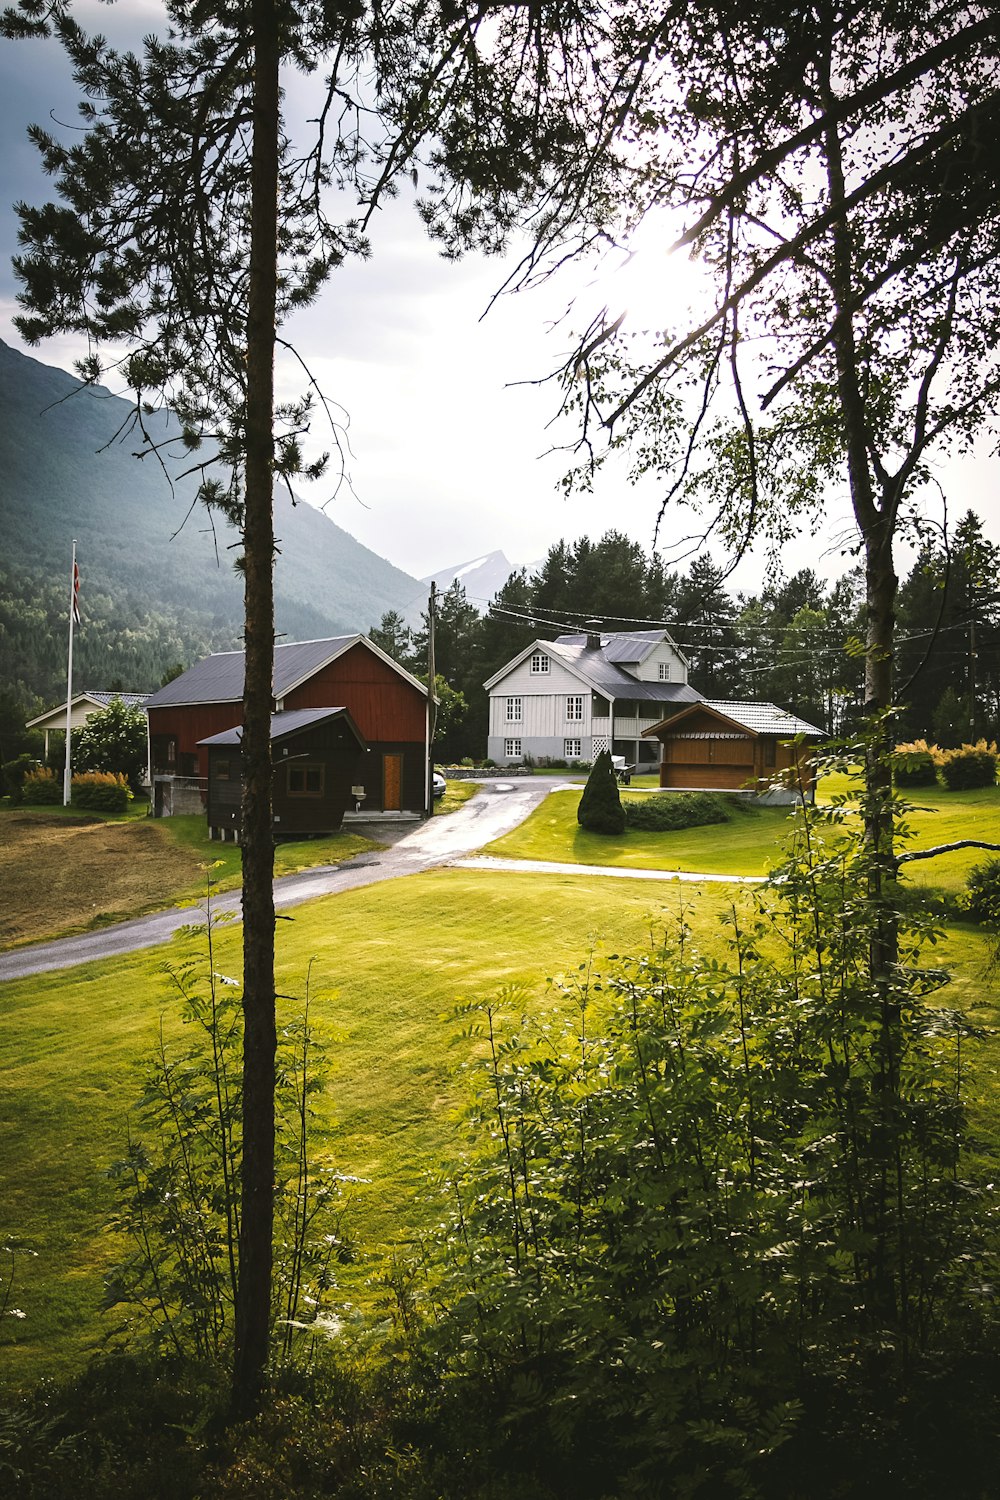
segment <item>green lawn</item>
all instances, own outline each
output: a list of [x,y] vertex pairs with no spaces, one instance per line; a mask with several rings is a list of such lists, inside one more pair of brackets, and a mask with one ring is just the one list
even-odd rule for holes
[[[557,1004],[545,978],[574,970],[596,939],[616,949],[639,946],[683,904],[701,945],[719,941],[719,916],[736,887],[677,887],[585,876],[520,876],[451,870],[431,872],[307,904],[278,925],[278,989],[284,996],[301,993],[311,958],[315,1014],[333,1038],[334,1073],[325,1103],[335,1127],[332,1158],[340,1170],[366,1180],[355,1188],[348,1224],[358,1243],[372,1251],[417,1233],[428,1208],[420,1193],[421,1173],[447,1160],[462,1144],[454,1113],[473,1042],[456,1042],[452,1007],[519,980],[531,986],[531,1006]],[[197,951],[197,938],[182,934],[167,948],[0,987],[5,1022],[0,1033],[0,1196],[4,1241],[25,1240],[36,1256],[18,1255],[10,1303],[28,1315],[0,1327],[0,1378],[24,1380],[76,1366],[101,1337],[100,1276],[115,1248],[103,1229],[111,1196],[104,1174],[124,1140],[129,1105],[138,1090],[133,1065],[152,1048],[162,1015],[168,1031],[179,1029],[163,965]],[[522,828],[491,846],[494,852],[588,863],[698,869],[710,873],[760,873],[772,859],[787,815],[777,808],[680,834],[636,835],[617,840],[582,834],[575,820],[577,792],[553,793]],[[954,966],[958,978],[944,1000],[970,1009],[981,1025],[997,1026],[997,987],[986,971],[986,942],[975,929],[956,924],[936,951],[935,961]],[[943,792],[922,798],[918,838],[929,842],[997,828],[997,792],[955,798]],[[1000,1045],[995,1031],[969,1047],[975,1124],[991,1143],[996,1135],[995,1104]],[[240,972],[239,932],[220,933],[214,962],[223,973]],[[345,1296],[363,1298],[369,1262],[349,1273]],[[183,839],[185,819],[161,824]],[[210,845],[211,853],[235,855],[234,846]],[[318,842],[303,848],[313,857],[323,853]],[[294,860],[303,846],[283,846]]]
[[42,814],[56,818],[69,818],[78,819],[82,817],[108,822],[129,822],[149,817],[149,801],[144,797],[134,797],[128,804],[124,813],[112,813],[75,806],[64,807],[60,804],[35,804],[27,802],[12,804],[8,796],[1,796],[0,801],[0,819],[4,813],[25,814],[23,813]]
[[[241,851],[235,843],[209,840],[205,818],[197,815],[185,815],[156,820],[155,825],[165,838],[192,853],[203,867],[211,866],[213,883],[219,891],[234,889],[242,883]],[[377,843],[345,829],[338,833],[320,838],[279,843],[275,849],[275,876],[292,874],[308,868],[341,862],[367,850],[382,847]],[[204,880],[178,895],[178,903],[199,899],[204,893]]]
[[[406,1234],[421,1221],[420,1176],[460,1145],[453,1112],[461,1091],[460,1070],[472,1044],[454,1042],[457,1026],[447,1017],[457,1002],[491,994],[508,981],[525,980],[544,995],[546,977],[574,968],[598,934],[613,945],[641,945],[682,897],[631,882],[541,875],[525,881],[479,872],[439,871],[300,906],[278,928],[278,990],[285,995],[301,994],[311,957],[315,1014],[334,1036],[330,1111],[336,1124],[335,1165],[370,1182],[357,1188],[350,1228],[369,1247]],[[25,1239],[38,1257],[17,1257],[11,1303],[29,1315],[0,1328],[0,1378],[27,1379],[77,1364],[100,1338],[101,1269],[115,1249],[102,1228],[111,1198],[104,1174],[124,1141],[128,1109],[138,1090],[132,1065],[153,1047],[162,1014],[178,1030],[164,964],[194,952],[195,939],[184,935],[165,948],[0,987],[4,1018],[0,1046],[0,1193],[5,1241]],[[699,898],[686,888],[682,899],[694,901],[694,926],[707,942],[716,931],[723,893],[716,887]],[[215,957],[218,971],[240,973],[239,930],[220,934]],[[368,1268],[353,1273],[360,1286]]]
[[[904,789],[901,794],[914,809],[904,817],[914,836],[903,840],[902,850],[919,850],[972,838],[1000,844],[1000,790],[999,786],[952,793],[942,787]],[[932,860],[909,862],[902,867],[905,880],[917,886],[956,896],[964,888],[969,871],[976,865],[999,855],[971,848],[937,856]],[[819,791],[820,800],[850,794],[858,783],[853,779],[839,774],[822,778]]]
[[581,829],[576,819],[580,793],[575,789],[554,792],[516,829],[487,846],[486,853],[512,858],[556,861],[631,868],[694,871],[698,873],[763,875],[778,856],[778,843],[789,819],[786,808],[762,808],[750,813],[736,813],[732,822],[666,833],[631,832],[618,836],[593,834]]
[[434,801],[434,815],[446,815],[455,811],[471,798],[479,789],[479,783],[473,780],[463,778],[451,780],[446,778],[446,788],[444,794]]
[[[780,858],[780,840],[788,828],[789,810],[781,808],[761,808],[749,813],[736,812],[730,822],[665,833],[631,832],[616,837],[589,833],[581,829],[575,818],[580,794],[575,789],[551,793],[520,827],[488,845],[488,853],[513,858],[593,864],[642,869],[684,870],[698,873],[762,875]],[[921,790],[910,799],[918,806],[907,818],[915,834],[903,847],[918,849],[971,837],[1000,843],[1000,786],[956,794],[940,788]],[[956,895],[963,888],[969,869],[992,856],[975,848],[903,865],[904,880],[921,887]],[[845,776],[830,776],[821,782],[817,799],[822,803],[852,790],[852,783]]]

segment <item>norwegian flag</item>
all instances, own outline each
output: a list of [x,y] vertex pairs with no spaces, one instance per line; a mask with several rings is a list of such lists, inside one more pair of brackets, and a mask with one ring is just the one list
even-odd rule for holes
[[79,568],[74,560],[73,569],[72,612],[74,624],[81,624],[81,618],[79,602],[80,584],[80,577]]

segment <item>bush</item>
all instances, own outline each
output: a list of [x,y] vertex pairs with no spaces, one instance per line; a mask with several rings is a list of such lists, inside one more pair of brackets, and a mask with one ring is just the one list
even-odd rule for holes
[[[921,935],[903,922],[907,967],[900,966],[888,1017],[869,963],[880,911],[867,895],[868,861],[861,833],[842,815],[800,814],[792,856],[747,903],[733,906],[727,956],[699,954],[682,921],[635,957],[592,956],[563,984],[562,1026],[550,1011],[534,1022],[521,988],[458,1012],[464,1033],[483,1037],[478,1091],[467,1113],[473,1141],[464,1172],[449,1179],[434,1241],[419,1263],[443,1387],[478,1378],[492,1430],[506,1446],[497,1469],[523,1458],[532,1466],[524,1492],[589,1500],[607,1496],[976,1495],[996,1458],[996,1426],[971,1462],[962,1418],[964,1377],[986,1332],[984,1368],[996,1368],[981,1279],[993,1263],[993,1190],[967,1178],[961,1072],[955,1065],[965,1024],[959,1014],[933,1010],[935,991],[946,981],[937,968],[921,968]],[[887,1046],[897,1059],[898,1073],[888,1087],[873,1087]],[[974,1470],[974,1483],[949,1483],[937,1464]],[[956,1436],[938,1461],[932,1478],[925,1470],[945,1428]]]
[[12,804],[18,804],[22,799],[22,789],[25,776],[37,766],[37,762],[30,754],[24,753],[14,759],[4,764],[0,769],[3,780],[3,788],[8,794]]
[[988,746],[982,741],[975,745],[964,745],[946,757],[941,768],[945,785],[950,791],[965,790],[996,785],[997,750],[995,745]]
[[967,894],[965,908],[969,917],[977,923],[1000,926],[1000,859],[993,859],[975,867],[970,871],[967,880]]
[[730,811],[724,798],[715,793],[692,793],[659,795],[628,801],[624,804],[627,828],[649,831],[667,831],[729,821]]
[[940,752],[923,740],[897,745],[892,760],[893,781],[900,787],[934,786],[937,782],[938,766],[943,758]]
[[71,786],[71,801],[73,805],[88,809],[112,813],[125,812],[132,795],[126,777],[120,773],[106,772],[86,772],[73,776]]
[[141,708],[128,708],[120,696],[115,696],[105,708],[91,714],[75,737],[73,747],[73,764],[78,771],[112,772],[124,775],[134,791],[139,789],[146,774],[147,764],[147,730],[145,713]]
[[581,797],[577,814],[580,825],[588,831],[604,834],[620,834],[625,831],[626,821],[610,752],[603,751],[597,756]]
[[62,802],[63,792],[62,779],[49,769],[42,767],[28,771],[22,785],[22,797],[26,803],[39,805],[57,805]]

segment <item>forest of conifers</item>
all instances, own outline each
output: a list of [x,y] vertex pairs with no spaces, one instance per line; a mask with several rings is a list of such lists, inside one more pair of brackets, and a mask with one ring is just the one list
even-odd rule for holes
[[[836,734],[848,731],[859,723],[863,701],[863,585],[857,569],[828,584],[809,568],[765,586],[756,594],[737,593],[709,557],[696,557],[686,572],[672,571],[621,534],[610,530],[602,539],[554,544],[537,573],[515,572],[483,615],[457,582],[442,596],[436,615],[435,670],[465,701],[465,710],[449,715],[439,751],[441,760],[484,754],[488,702],[481,684],[532,640],[582,630],[587,619],[598,619],[605,631],[666,627],[689,659],[689,682],[709,698],[773,701]],[[1000,724],[1000,549],[984,538],[980,520],[970,510],[958,525],[947,552],[930,540],[922,546],[899,592],[897,675],[900,703],[899,738],[927,737],[944,746],[996,735]],[[399,614],[388,614],[369,632],[382,647],[419,673],[426,661],[426,616],[421,630],[409,631]]]

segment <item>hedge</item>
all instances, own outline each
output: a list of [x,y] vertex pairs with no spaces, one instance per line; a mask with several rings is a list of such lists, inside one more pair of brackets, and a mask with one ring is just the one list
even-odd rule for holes
[[651,831],[668,831],[729,821],[731,814],[725,799],[716,793],[695,792],[687,794],[674,794],[646,796],[641,799],[628,799],[624,805],[628,829]]

